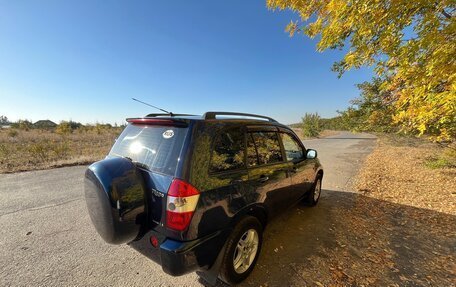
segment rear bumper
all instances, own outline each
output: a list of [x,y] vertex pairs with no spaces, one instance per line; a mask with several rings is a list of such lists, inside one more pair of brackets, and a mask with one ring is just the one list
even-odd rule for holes
[[[169,239],[154,231],[147,232],[141,239],[129,243],[129,245],[153,261],[161,265],[164,272],[174,276],[179,276],[191,272],[199,270],[206,270],[212,266],[226,241],[231,230],[221,230],[200,239],[185,242]],[[159,242],[158,248],[153,247],[150,241],[151,236],[155,236]]]

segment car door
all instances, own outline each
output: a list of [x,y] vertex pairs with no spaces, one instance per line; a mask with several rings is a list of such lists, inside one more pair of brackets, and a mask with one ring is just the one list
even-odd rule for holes
[[247,138],[247,162],[250,186],[254,189],[258,197],[259,201],[264,203],[268,210],[270,216],[274,216],[282,210],[287,208],[292,198],[291,191],[291,178],[289,174],[289,166],[283,156],[277,131],[275,130],[259,130],[257,131],[250,131],[246,134]]
[[281,140],[284,150],[287,161],[291,163],[291,171],[292,191],[295,201],[300,199],[311,187],[313,183],[314,173],[314,165],[312,161],[306,159],[306,149],[302,143],[294,134],[287,130],[285,129],[280,131],[280,136]]

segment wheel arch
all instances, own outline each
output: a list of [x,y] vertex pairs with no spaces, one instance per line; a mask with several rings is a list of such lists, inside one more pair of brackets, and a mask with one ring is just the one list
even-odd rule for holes
[[248,206],[243,209],[236,214],[233,218],[232,223],[233,228],[240,220],[246,216],[251,216],[256,218],[261,224],[264,230],[268,222],[268,213],[266,209],[263,205],[258,204],[254,204],[249,206]]

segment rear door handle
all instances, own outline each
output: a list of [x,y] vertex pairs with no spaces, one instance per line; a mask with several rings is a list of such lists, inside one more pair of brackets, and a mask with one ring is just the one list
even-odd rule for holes
[[269,180],[269,177],[267,176],[262,176],[257,180],[262,183],[269,181],[267,180]]
[[233,180],[229,183],[234,184],[239,184],[243,182],[243,180],[241,179],[237,179]]

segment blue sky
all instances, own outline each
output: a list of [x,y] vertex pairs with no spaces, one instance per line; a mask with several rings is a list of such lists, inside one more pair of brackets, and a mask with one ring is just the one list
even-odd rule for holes
[[293,16],[290,12],[274,12],[267,9],[264,1],[96,1],[92,0],[64,1],[57,0],[27,1],[0,0],[0,113],[12,120],[24,118],[34,121],[42,119],[79,121],[85,123],[103,122],[122,123],[126,117],[141,116],[155,111],[130,99],[134,97],[174,112],[201,114],[209,110],[241,111],[269,115],[284,123],[297,123],[305,112],[317,112],[326,117],[335,116],[337,110],[343,110],[359,93],[354,84],[370,79],[373,73],[368,69],[348,72],[340,79],[330,69],[333,63],[343,55],[343,51],[328,51],[321,53],[315,51],[316,41],[300,35],[290,38],[283,30]]

